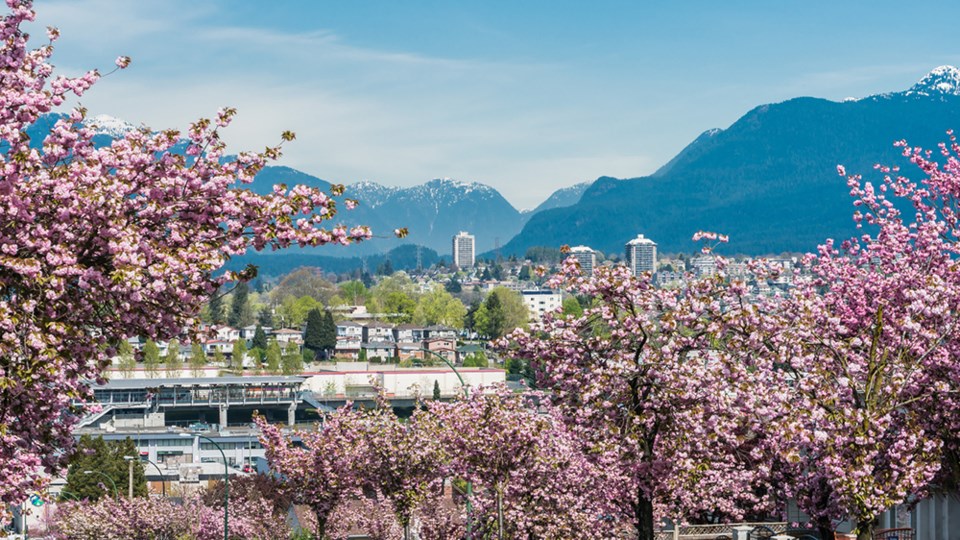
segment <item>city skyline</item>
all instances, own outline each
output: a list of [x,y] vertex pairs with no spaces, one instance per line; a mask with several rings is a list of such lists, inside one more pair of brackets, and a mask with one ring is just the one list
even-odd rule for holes
[[[960,50],[926,36],[949,35],[960,5],[937,5],[933,19],[930,6],[876,2],[867,10],[855,5],[774,5],[753,1],[733,5],[709,3],[645,6],[611,2],[589,4],[396,4],[385,2],[342,4],[298,2],[268,5],[246,1],[202,3],[104,0],[38,2],[33,45],[41,46],[44,26],[59,26],[62,34],[53,59],[61,73],[76,74],[95,67],[108,72],[118,54],[134,58],[130,69],[111,75],[80,101],[94,114],[106,114],[155,128],[186,128],[190,120],[212,116],[220,106],[236,106],[241,113],[225,137],[233,150],[256,149],[278,142],[281,131],[295,130],[299,140],[287,145],[281,163],[339,184],[367,180],[393,186],[411,186],[442,176],[496,187],[517,209],[534,208],[553,190],[604,176],[633,177],[653,173],[704,130],[726,127],[755,106],[807,95],[837,100],[908,88],[938,64],[960,64]],[[898,39],[891,39],[887,26],[895,12]]]

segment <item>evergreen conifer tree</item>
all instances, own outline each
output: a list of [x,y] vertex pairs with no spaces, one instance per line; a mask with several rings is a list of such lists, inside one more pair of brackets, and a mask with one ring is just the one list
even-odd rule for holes
[[323,315],[319,309],[315,308],[308,313],[306,326],[304,332],[304,347],[314,352],[316,357],[324,349],[324,324]]
[[249,318],[249,287],[246,282],[240,281],[233,291],[229,315],[227,321],[229,325],[235,328],[241,328],[250,323],[244,319]]
[[321,345],[325,358],[332,356],[332,352],[336,349],[337,337],[337,328],[331,312],[328,309],[324,314],[321,337]]
[[259,349],[264,352],[268,346],[268,342],[266,334],[261,325],[257,325],[252,342],[252,348]]
[[223,298],[219,289],[214,292],[210,299],[208,304],[210,316],[210,322],[213,324],[224,324],[225,318]]
[[434,380],[433,395],[433,400],[438,401],[441,399],[441,391],[438,380]]

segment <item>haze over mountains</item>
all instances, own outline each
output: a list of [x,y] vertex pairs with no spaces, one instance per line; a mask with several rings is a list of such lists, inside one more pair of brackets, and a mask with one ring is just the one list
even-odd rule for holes
[[[846,238],[856,233],[850,217],[853,207],[844,180],[836,175],[837,163],[870,179],[875,163],[902,164],[903,160],[891,143],[904,138],[912,145],[934,148],[951,128],[960,127],[960,69],[942,65],[907,90],[839,102],[806,97],[756,107],[726,129],[708,129],[651,176],[627,179],[604,177],[556,191],[534,210],[519,212],[491,186],[439,178],[404,189],[365,181],[348,185],[345,196],[361,201],[357,210],[340,212],[337,222],[370,225],[378,238],[347,250],[322,248],[317,254],[351,257],[387,251],[405,243],[421,244],[442,254],[449,252],[451,236],[464,229],[476,236],[478,254],[499,247],[501,255],[522,255],[528,247],[584,244],[608,253],[622,251],[625,242],[640,233],[657,241],[662,252],[692,252],[697,248],[689,239],[698,230],[720,231],[732,237],[726,253],[760,254],[812,250],[826,238]],[[329,183],[315,176],[285,166],[266,167],[250,188],[266,192],[276,183],[302,183],[326,189]],[[92,118],[103,144],[132,126],[108,117]],[[38,143],[57,115],[49,115],[30,129]],[[393,229],[406,226],[411,231],[406,241],[392,238]],[[908,165],[904,172],[917,176]]]

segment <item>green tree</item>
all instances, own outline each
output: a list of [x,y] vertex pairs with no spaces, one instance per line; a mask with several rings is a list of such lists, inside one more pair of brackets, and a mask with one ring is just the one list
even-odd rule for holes
[[304,296],[297,298],[290,296],[286,296],[282,302],[278,310],[283,326],[292,328],[296,328],[301,326],[307,318],[310,311],[314,309],[320,309],[324,306],[312,296]]
[[438,380],[435,379],[433,389],[433,400],[438,402],[441,398],[441,391]]
[[324,355],[325,359],[329,359],[333,354],[336,348],[337,340],[337,328],[332,315],[331,311],[325,311],[322,326],[321,339],[320,344],[322,349],[325,353]]
[[282,356],[281,363],[282,373],[285,375],[296,375],[302,373],[304,368],[303,357],[296,343],[290,341],[287,345]]
[[214,292],[210,299],[208,304],[209,312],[209,319],[212,324],[224,324],[225,320],[223,297],[219,289]]
[[455,274],[445,285],[445,290],[452,294],[458,294],[462,292],[462,285]]
[[303,336],[304,342],[304,347],[310,350],[314,353],[314,357],[319,356],[324,347],[324,317],[322,312],[318,309],[313,309],[308,313],[307,318],[306,325]]
[[199,377],[203,376],[205,367],[207,363],[207,359],[202,347],[199,343],[193,343],[191,347],[191,353],[189,361],[191,372],[194,377]]
[[508,333],[517,328],[526,328],[530,315],[529,309],[525,303],[522,296],[519,292],[502,287],[495,287],[492,292],[498,296],[503,307],[505,318],[505,322],[504,333]]
[[136,367],[136,361],[133,349],[129,341],[127,340],[121,340],[117,347],[118,365],[119,371],[129,378]]
[[462,328],[464,319],[466,315],[466,308],[460,300],[454,297],[441,286],[435,286],[432,290],[421,297],[417,305],[413,319],[414,323],[428,325],[441,324],[456,328]]
[[523,265],[520,270],[518,274],[518,280],[523,281],[529,281],[532,277],[530,267],[529,265]]
[[568,316],[579,317],[583,315],[583,308],[575,296],[569,296],[563,300],[562,307],[562,311],[563,315]]
[[246,341],[242,339],[237,339],[233,345],[230,363],[230,367],[236,369],[243,369],[243,360],[247,353]]
[[157,376],[157,372],[161,361],[159,348],[155,342],[148,339],[144,345],[143,354],[143,361],[144,369],[148,377],[152,378]]
[[[104,441],[102,437],[92,437],[88,435],[82,435],[68,463],[67,480],[63,490],[80,499],[98,500],[104,496],[112,497],[114,493],[113,485],[117,485],[117,491],[120,496],[126,496],[129,491],[129,465],[124,456],[133,457],[134,497],[142,497],[147,495],[147,488],[144,470],[144,465],[140,459],[136,445],[130,437],[120,441]],[[113,480],[114,484],[104,478],[103,474]],[[88,475],[85,471],[91,471]]]
[[489,361],[484,351],[480,350],[474,353],[469,355],[464,359],[463,364],[464,367],[477,367],[484,368],[489,367]]
[[227,318],[227,323],[234,328],[241,328],[249,325],[253,323],[253,315],[249,300],[249,285],[245,282],[241,281],[236,286],[233,291],[231,300],[230,311]]
[[270,308],[265,306],[259,312],[257,318],[257,324],[258,324],[264,327],[274,327],[273,312]]
[[260,349],[261,351],[265,351],[268,345],[266,333],[260,325],[257,325],[251,345],[253,349]]
[[225,357],[219,347],[214,350],[213,360],[212,358],[213,363],[219,366],[228,367]]
[[165,369],[167,376],[173,378],[180,377],[181,375],[183,364],[180,358],[180,346],[178,340],[172,340],[168,343],[167,352],[164,358]]
[[370,293],[362,281],[357,281],[355,280],[339,284],[340,291],[339,295],[345,299],[350,305],[365,305]]
[[271,374],[278,374],[282,371],[281,364],[281,358],[282,354],[280,346],[276,340],[271,340],[266,350],[265,356],[266,358],[266,370]]
[[417,303],[410,295],[402,291],[391,291],[382,299],[382,303],[379,308],[379,312],[388,314],[387,319],[394,323],[409,323],[413,318]]
[[478,332],[483,335],[491,339],[497,339],[503,335],[506,323],[506,316],[498,294],[491,292],[474,315],[474,321]]

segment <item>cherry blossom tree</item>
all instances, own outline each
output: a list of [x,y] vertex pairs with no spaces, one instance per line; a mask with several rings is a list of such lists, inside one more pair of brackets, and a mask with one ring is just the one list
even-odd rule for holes
[[431,404],[429,412],[438,429],[439,439],[449,455],[447,469],[456,478],[472,482],[475,530],[480,537],[562,539],[595,536],[610,532],[611,523],[602,518],[609,512],[598,492],[602,487],[604,476],[584,455],[577,440],[561,421],[556,410],[539,394],[518,395],[504,387],[494,388],[492,392],[474,392],[469,397],[452,402]]
[[[166,498],[103,499],[93,502],[85,500],[59,503],[47,526],[52,537],[58,540],[126,540],[142,538],[193,538],[197,540],[217,540],[223,538],[223,509],[204,505],[199,497],[188,497],[182,504]],[[230,500],[230,538],[241,540],[281,540],[290,537],[290,531],[284,520],[285,515],[275,515],[267,500],[238,497]]]
[[[75,78],[55,76],[49,60],[59,31],[48,29],[49,42],[32,50],[20,25],[35,18],[30,0],[8,0],[9,13],[0,20],[2,70],[0,100],[0,307],[0,479],[0,502],[18,502],[44,483],[45,473],[56,473],[73,443],[70,431],[91,396],[87,381],[96,380],[120,341],[134,335],[166,340],[195,324],[202,303],[227,280],[250,279],[252,272],[214,276],[227,259],[251,249],[274,249],[294,245],[346,244],[371,236],[368,228],[323,227],[323,222],[334,218],[337,206],[328,194],[303,186],[276,186],[271,194],[258,195],[244,188],[267,162],[280,156],[280,146],[227,158],[219,131],[229,124],[236,111],[225,107],[213,118],[196,121],[187,132],[135,130],[103,147],[93,145],[93,130],[84,125],[85,110],[77,108],[56,123],[37,149],[26,129],[41,116],[61,106],[70,94],[81,96],[102,76],[97,70]],[[116,63],[119,70],[129,65],[131,59],[121,56]],[[186,155],[175,152],[175,145],[186,143]],[[282,140],[293,140],[293,133],[283,133]]]
[[736,518],[771,507],[767,492],[763,488],[769,476],[773,441],[762,426],[780,414],[767,370],[752,369],[752,360],[741,345],[749,337],[757,316],[745,301],[745,284],[718,277],[691,281],[685,288],[656,289],[648,276],[634,277],[626,267],[600,267],[590,276],[582,276],[578,262],[571,257],[547,286],[594,298],[593,305],[578,317],[549,314],[538,329],[515,332],[501,343],[512,355],[529,360],[536,371],[537,385],[545,390],[594,462],[607,475],[604,495],[617,510],[613,517],[631,524],[638,539],[652,540],[656,517],[682,520],[703,514]]
[[363,435],[359,428],[360,413],[345,406],[327,417],[320,431],[315,432],[299,431],[295,434],[300,440],[301,446],[294,446],[292,440],[282,433],[278,427],[270,424],[261,416],[255,416],[254,420],[261,431],[261,441],[272,470],[283,477],[283,488],[293,499],[295,503],[308,505],[316,516],[315,531],[318,538],[325,538],[331,514],[342,504],[361,495],[361,482],[358,463],[363,451]]
[[940,147],[945,165],[934,162],[931,154],[900,142],[904,155],[920,168],[926,178],[915,184],[894,168],[878,167],[885,176],[877,188],[855,175],[846,177],[858,210],[853,217],[865,233],[838,246],[828,241],[804,261],[812,279],[801,282],[788,299],[778,305],[769,322],[770,347],[792,393],[788,420],[781,424],[786,442],[781,483],[824,534],[831,533],[839,520],[850,518],[861,539],[872,538],[872,527],[880,512],[923,494],[941,467],[943,437],[951,437],[957,425],[957,385],[960,319],[960,279],[957,217],[960,176],[956,142]]

